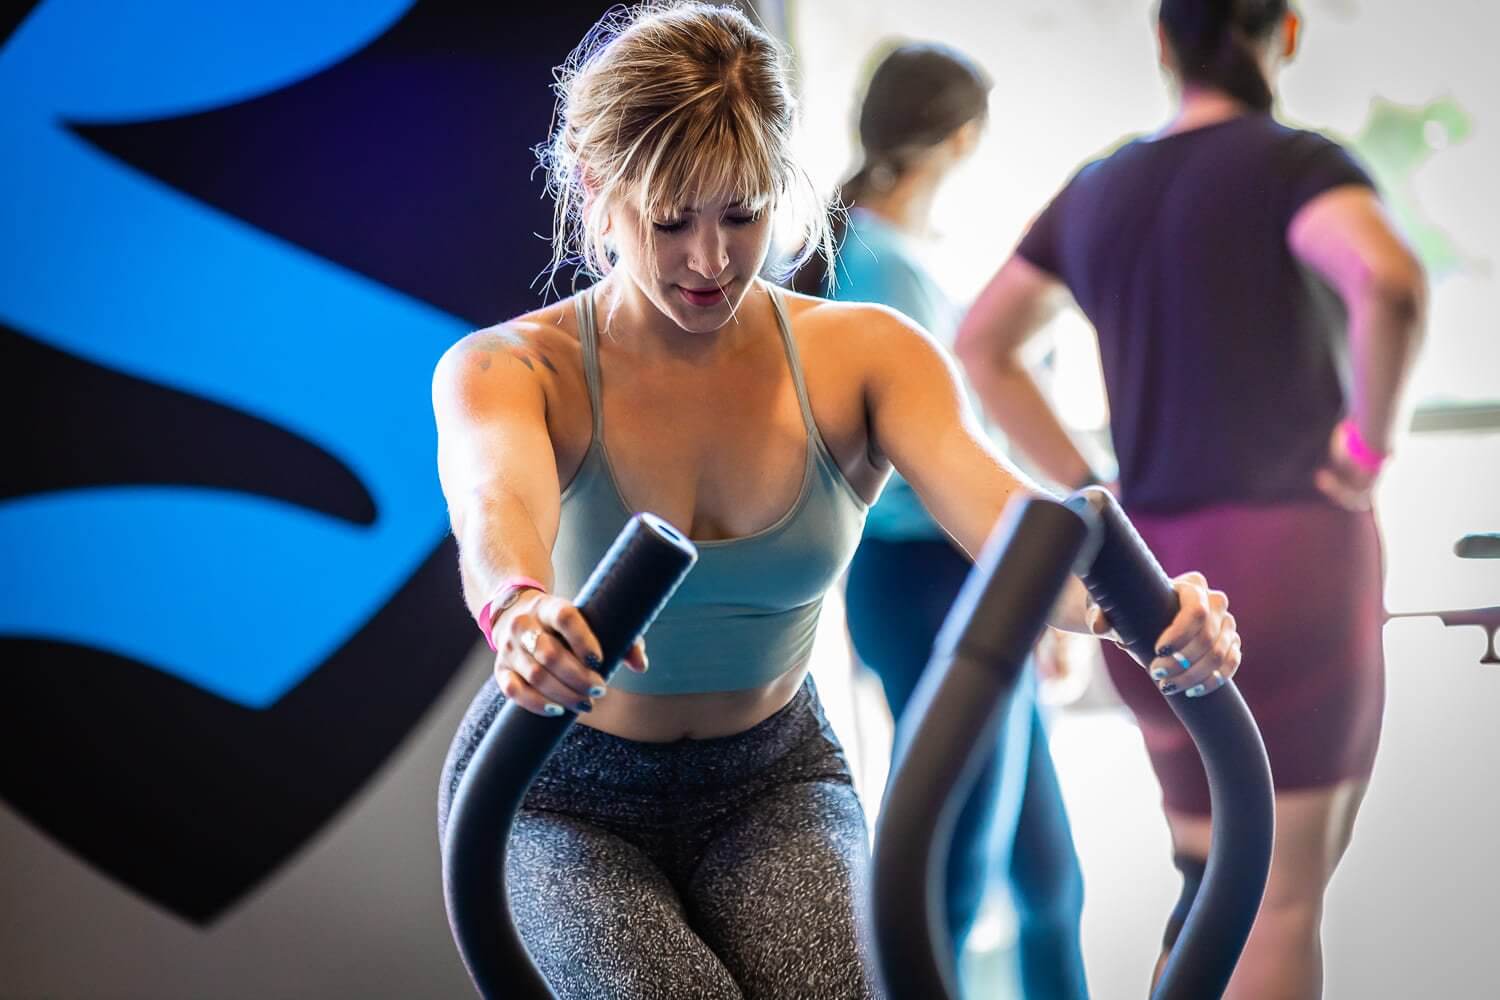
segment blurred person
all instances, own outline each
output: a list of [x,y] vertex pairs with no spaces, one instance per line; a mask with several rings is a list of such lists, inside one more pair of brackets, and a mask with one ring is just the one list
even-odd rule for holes
[[[1389,222],[1367,172],[1343,148],[1317,134],[1283,126],[1272,114],[1278,70],[1296,55],[1302,22],[1284,0],[1162,0],[1158,16],[1160,59],[1178,94],[1174,114],[1160,130],[1082,168],[1044,209],[962,322],[957,350],[989,413],[1038,467],[1064,482],[1088,476],[1087,464],[1017,358],[1019,348],[1070,296],[1098,331],[1124,507],[1165,568],[1198,565],[1233,594],[1256,667],[1239,685],[1264,734],[1275,781],[1277,831],[1267,893],[1227,997],[1260,999],[1317,997],[1323,988],[1320,931],[1325,889],[1347,845],[1374,762],[1384,707],[1382,559],[1371,497],[1395,442],[1402,395],[1422,337],[1426,296],[1424,271]],[[1118,649],[1105,648],[1111,676],[1142,728],[1162,794],[1184,892],[1165,933],[1165,956],[1203,874],[1210,833],[1208,786],[1191,742],[1163,699],[1136,676],[1137,666]],[[1182,690],[1176,669],[1157,667],[1151,673],[1164,693]]]
[[[848,214],[835,217],[839,248],[830,282],[827,263],[816,257],[798,274],[793,287],[809,294],[888,305],[916,321],[946,347],[951,347],[960,313],[920,261],[913,244],[930,233],[932,204],[943,184],[977,147],[986,123],[991,80],[965,54],[938,44],[910,43],[893,47],[876,65],[860,102],[858,123],[862,165],[841,185],[836,202]],[[1037,674],[1027,669],[996,742],[956,822],[947,862],[946,919],[955,961],[959,959],[996,873],[1007,881],[1017,918],[1019,975],[1028,996],[1066,999],[1087,996],[1079,936],[1083,891],[1082,878],[1036,698]],[[846,604],[849,635],[857,660],[877,674],[898,727],[930,656],[934,640],[972,565],[968,555],[937,524],[909,483],[894,473],[870,511],[847,575]]]

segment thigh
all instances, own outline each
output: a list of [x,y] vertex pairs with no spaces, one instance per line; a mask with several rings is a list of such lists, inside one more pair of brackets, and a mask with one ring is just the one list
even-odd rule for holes
[[[1266,905],[1272,906],[1319,902],[1351,839],[1353,825],[1368,783],[1352,779],[1326,788],[1280,792],[1275,795],[1275,828],[1272,862],[1267,884]],[[1211,840],[1210,818],[1166,812],[1175,852],[1206,859]]]
[[534,960],[561,1000],[632,1000],[646,996],[663,1000],[737,1000],[742,996],[726,968],[687,923],[682,902],[664,874],[638,847],[598,826],[557,813],[523,810],[515,825],[507,869],[507,885],[517,926]]
[[868,836],[861,807],[851,786],[836,781],[789,784],[757,799],[720,831],[707,847],[686,891],[694,925],[724,962],[747,998],[774,1000],[814,997],[824,1000],[860,1000],[874,996],[873,980],[857,924],[856,907],[865,890],[868,865]]

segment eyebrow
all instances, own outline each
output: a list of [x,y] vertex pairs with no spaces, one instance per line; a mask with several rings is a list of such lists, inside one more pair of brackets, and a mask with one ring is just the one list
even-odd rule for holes
[[[725,207],[726,210],[740,209],[753,209],[753,200],[748,198],[742,198],[728,203]],[[678,214],[699,214],[700,210],[697,206],[681,206],[671,210]]]

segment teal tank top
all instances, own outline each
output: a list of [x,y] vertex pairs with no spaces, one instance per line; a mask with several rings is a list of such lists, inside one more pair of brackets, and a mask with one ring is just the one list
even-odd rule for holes
[[[836,259],[836,282],[824,292],[841,301],[870,302],[891,306],[915,321],[951,350],[961,313],[921,265],[907,245],[905,237],[878,216],[857,207],[849,213],[847,233]],[[864,536],[885,541],[939,540],[946,537],[911,486],[895,471],[868,515]]]
[[[610,686],[634,693],[659,695],[741,690],[760,687],[806,662],[811,653],[823,597],[848,565],[862,532],[867,507],[840,472],[814,422],[796,347],[780,289],[768,286],[806,430],[806,460],[800,494],[787,512],[771,525],[751,535],[725,540],[695,541],[700,559],[645,636],[651,668],[643,676],[622,668],[614,673]],[[579,296],[575,304],[593,423],[591,444],[573,480],[562,493],[559,528],[552,555],[556,593],[574,597],[631,514],[612,471],[604,443],[596,317],[592,290]]]

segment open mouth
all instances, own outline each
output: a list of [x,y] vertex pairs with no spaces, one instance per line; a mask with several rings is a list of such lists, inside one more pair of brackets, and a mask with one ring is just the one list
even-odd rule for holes
[[679,285],[678,290],[686,301],[695,306],[705,307],[725,302],[725,292],[718,286],[710,286],[706,288],[691,288]]

